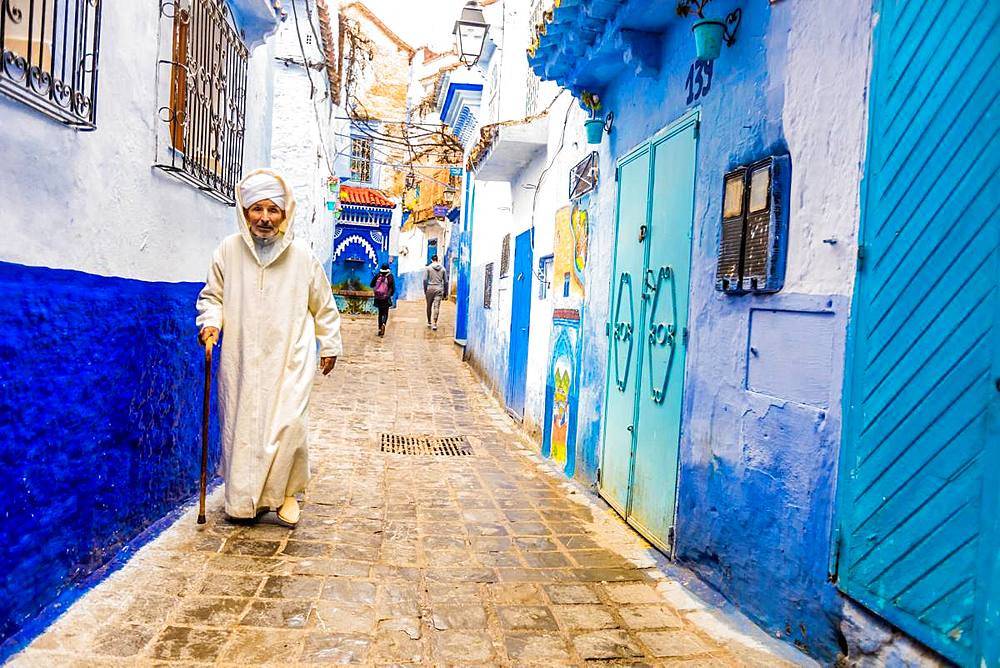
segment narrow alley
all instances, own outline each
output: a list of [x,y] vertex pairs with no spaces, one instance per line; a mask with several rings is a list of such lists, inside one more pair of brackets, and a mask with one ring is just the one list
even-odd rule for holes
[[[280,665],[343,663],[370,665],[625,665],[756,666],[811,665],[811,660],[691,594],[656,565],[651,548],[596,497],[563,478],[524,445],[514,423],[486,393],[459,356],[450,336],[425,329],[420,304],[404,303],[392,313],[386,338],[377,339],[372,318],[345,318],[345,353],[333,375],[317,378],[310,413],[312,476],[299,526],[292,531],[265,521],[255,526],[237,526],[223,521],[220,488],[210,497],[208,525],[196,525],[194,507],[70,609],[60,620],[11,661],[11,666]],[[380,434],[413,434],[465,437],[472,454],[453,456],[412,456],[380,452]],[[442,318],[450,326],[455,310],[448,303]]]

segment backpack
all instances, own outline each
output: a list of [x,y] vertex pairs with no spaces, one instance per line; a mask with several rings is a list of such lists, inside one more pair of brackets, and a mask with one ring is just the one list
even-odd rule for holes
[[389,283],[387,275],[381,273],[376,280],[374,291],[374,299],[385,300],[389,299],[390,295]]

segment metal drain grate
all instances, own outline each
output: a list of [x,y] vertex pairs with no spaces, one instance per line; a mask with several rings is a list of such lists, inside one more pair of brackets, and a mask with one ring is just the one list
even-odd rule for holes
[[380,436],[380,450],[387,453],[407,455],[456,456],[470,456],[474,454],[470,444],[465,436],[444,436],[414,435],[383,433]]

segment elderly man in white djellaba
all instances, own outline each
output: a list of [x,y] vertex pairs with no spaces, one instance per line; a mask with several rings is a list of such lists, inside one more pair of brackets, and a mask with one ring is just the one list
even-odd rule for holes
[[327,277],[309,247],[293,240],[292,227],[295,211],[294,195],[284,179],[271,170],[255,169],[236,188],[238,232],[224,239],[214,253],[207,281],[196,302],[200,343],[213,347],[224,332],[219,370],[219,411],[223,450],[221,468],[225,483],[225,512],[229,518],[253,520],[275,509],[279,523],[293,528],[302,514],[296,496],[304,491],[309,479],[307,451],[308,406],[316,368],[317,344],[322,374],[330,374],[342,349],[339,315]]

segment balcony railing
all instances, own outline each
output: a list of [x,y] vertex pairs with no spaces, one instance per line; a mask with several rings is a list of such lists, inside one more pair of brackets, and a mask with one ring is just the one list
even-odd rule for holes
[[88,130],[95,129],[101,13],[101,0],[0,0],[0,92],[44,114],[72,127]]
[[235,203],[235,187],[242,173],[245,126],[245,110],[249,52],[237,33],[224,0],[160,0],[161,30],[161,48],[159,93],[161,101],[156,167],[181,179],[230,206]]

